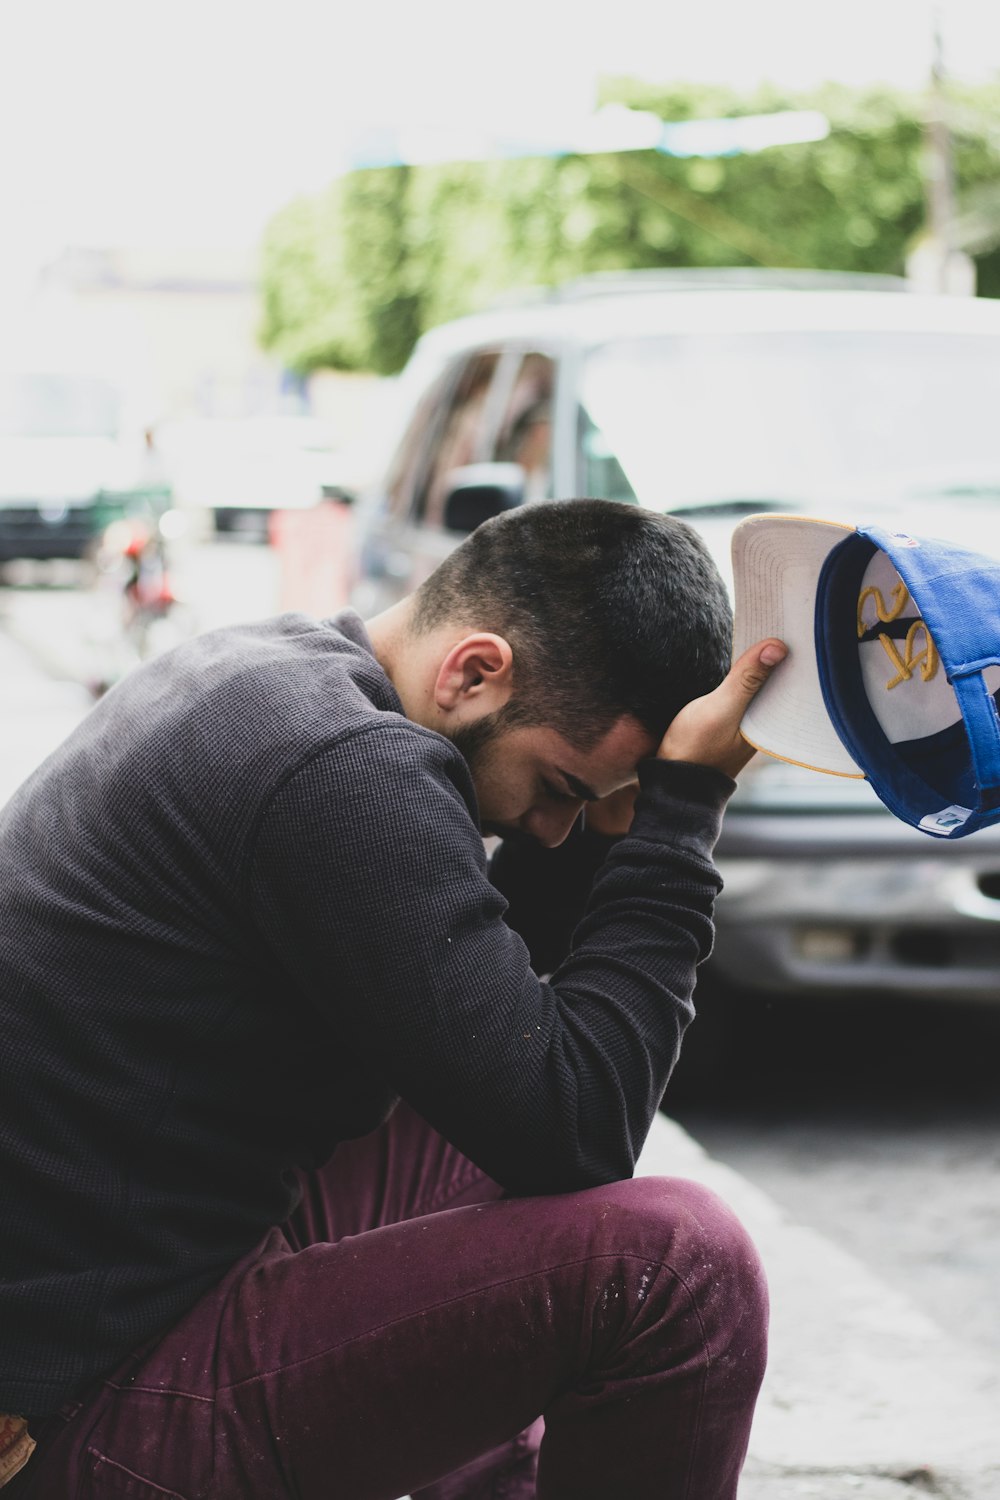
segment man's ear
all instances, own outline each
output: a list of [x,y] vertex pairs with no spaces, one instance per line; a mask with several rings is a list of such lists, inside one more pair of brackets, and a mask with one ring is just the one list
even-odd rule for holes
[[485,632],[467,635],[450,647],[439,668],[433,690],[435,705],[444,712],[464,717],[466,710],[474,710],[474,717],[494,712],[503,707],[509,699],[513,684],[513,650],[503,636]]

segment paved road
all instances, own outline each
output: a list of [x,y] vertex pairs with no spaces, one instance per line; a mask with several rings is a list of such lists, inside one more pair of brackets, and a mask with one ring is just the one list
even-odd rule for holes
[[[0,621],[12,637],[27,647],[38,666],[55,679],[83,684],[111,681],[135,663],[121,643],[121,594],[115,578],[95,578],[73,563],[21,566],[18,575],[30,581],[0,589]],[[181,614],[185,631],[204,630],[274,614],[283,606],[281,571],[278,558],[271,548],[232,542],[174,546],[171,570],[172,583],[185,608]]]
[[686,1086],[682,1059],[673,1111],[701,1142],[768,1192],[799,1221],[815,1228],[901,1290],[943,1328],[993,1362],[1000,1410],[1000,1045],[1000,1008],[905,1000],[889,1003],[868,997],[806,1007],[727,996],[729,1010],[738,1010],[743,1046],[713,1087]]
[[79,681],[54,679],[40,668],[36,658],[3,631],[4,599],[0,592],[0,749],[0,805],[34,768],[72,729],[93,700]]

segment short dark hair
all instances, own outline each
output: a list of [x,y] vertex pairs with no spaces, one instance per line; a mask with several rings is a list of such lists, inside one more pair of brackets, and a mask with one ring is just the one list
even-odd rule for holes
[[729,665],[733,623],[725,586],[701,537],[684,521],[617,501],[581,499],[530,504],[507,512],[479,526],[416,591],[413,624],[420,634],[449,619],[494,632],[509,640],[514,654],[514,687],[505,722],[552,726],[577,748],[590,749],[624,713],[633,716],[657,739],[684,703],[717,687]]

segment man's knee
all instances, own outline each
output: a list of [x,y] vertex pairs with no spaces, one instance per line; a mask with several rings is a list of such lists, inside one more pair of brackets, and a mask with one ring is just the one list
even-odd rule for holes
[[730,1206],[713,1191],[696,1182],[681,1178],[641,1177],[621,1185],[649,1226],[649,1231],[669,1244],[672,1257],[696,1262],[706,1269],[728,1265],[754,1278],[762,1275],[759,1257],[747,1230]]
[[604,1205],[597,1208],[602,1232],[613,1242],[618,1253],[662,1269],[676,1283],[696,1314],[708,1341],[718,1350],[738,1346],[763,1374],[768,1314],[767,1284],[760,1257],[746,1229],[729,1206],[714,1193],[699,1184],[682,1179],[642,1177],[597,1191]]

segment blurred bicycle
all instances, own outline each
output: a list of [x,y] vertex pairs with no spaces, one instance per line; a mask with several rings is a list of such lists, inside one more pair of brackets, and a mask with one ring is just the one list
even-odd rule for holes
[[97,698],[134,667],[163,653],[195,632],[194,611],[177,595],[171,575],[163,516],[152,514],[128,515],[110,522],[103,532],[95,557],[97,588],[107,596],[117,596],[112,629],[101,670],[89,687]]

